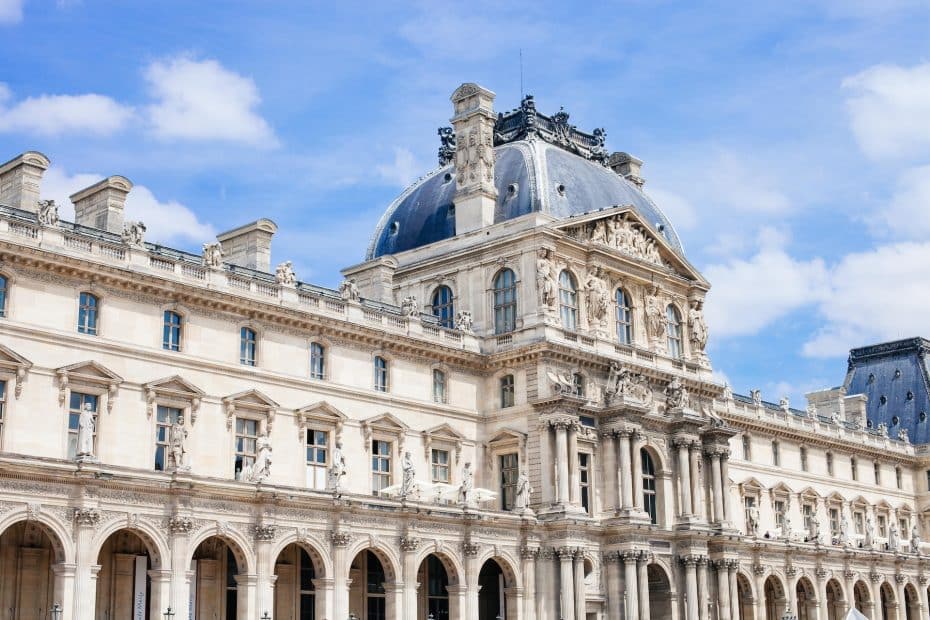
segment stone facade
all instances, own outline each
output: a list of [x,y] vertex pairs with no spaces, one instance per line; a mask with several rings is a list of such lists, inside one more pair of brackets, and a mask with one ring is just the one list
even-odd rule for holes
[[[804,619],[835,620],[854,605],[872,618],[927,618],[927,562],[922,554],[929,459],[924,448],[860,424],[861,400],[834,390],[813,394],[807,411],[736,395],[713,380],[701,307],[709,284],[641,213],[629,206],[592,205],[591,212],[568,220],[537,213],[494,224],[487,222],[495,158],[477,158],[475,188],[457,207],[468,228],[462,235],[350,267],[338,292],[300,282],[287,262],[269,274],[272,222],[262,219],[204,247],[204,256],[166,250],[114,231],[76,229],[66,222],[42,221],[28,204],[0,205],[0,403],[0,608],[19,618],[45,618],[56,603],[66,619],[129,617],[143,599],[142,618],[161,618],[169,606],[177,617],[296,618],[478,618],[482,620],[769,619],[789,611]],[[477,96],[479,116],[456,119],[485,133],[493,94],[464,84],[455,105]],[[600,131],[590,163],[641,182],[638,165],[608,169]],[[569,151],[578,134],[564,115],[548,125]],[[22,179],[21,161],[48,161],[33,152],[4,166],[4,175]],[[261,238],[233,248],[229,241],[257,231]]]

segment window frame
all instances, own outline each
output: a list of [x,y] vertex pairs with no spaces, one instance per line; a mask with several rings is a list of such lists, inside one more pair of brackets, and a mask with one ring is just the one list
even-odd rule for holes
[[675,304],[671,303],[666,306],[666,345],[668,356],[677,359],[684,359],[684,343],[682,319],[682,314]]
[[[246,324],[239,327],[239,364],[243,366],[252,367],[257,367],[259,360],[259,350],[260,332],[254,325]],[[252,335],[252,339],[247,338],[250,333]],[[248,347],[251,346],[251,355]]]
[[646,448],[644,447],[640,449],[642,487],[643,497],[643,509],[650,518],[650,522],[654,525],[658,525],[658,482],[659,476],[655,464],[655,460]]
[[[170,439],[170,429],[173,423],[171,414],[176,412],[175,420],[186,422],[185,408],[173,403],[156,403],[154,421],[155,427],[154,442],[155,444],[153,470],[160,472],[168,472],[168,458],[171,446]],[[168,421],[162,422],[161,417],[161,413],[164,408],[168,413]],[[162,450],[162,467],[159,469],[159,451]],[[160,431],[164,428],[164,438],[160,437]]]
[[594,482],[593,478],[594,464],[593,454],[585,451],[579,451],[577,455],[579,490],[579,502],[586,513],[590,515],[593,511],[593,500]]
[[[85,403],[85,397],[93,399],[94,411],[93,456],[99,460],[99,444],[102,394],[81,387],[77,389],[71,389],[68,394],[67,421],[66,460],[73,461],[77,459],[77,445],[79,438],[79,417]],[[72,404],[76,395],[80,397],[76,409]],[[72,440],[73,435],[75,453],[71,454]]]
[[827,472],[830,477],[835,477],[834,456],[832,451],[827,451],[825,454],[825,463]]
[[391,363],[390,359],[381,353],[373,355],[373,389],[378,392],[389,393],[391,385],[390,371]]
[[752,437],[747,433],[743,433],[742,438],[742,444],[743,460],[751,463],[752,457]]
[[578,331],[578,290],[577,279],[569,269],[564,269],[560,271],[558,279],[559,299],[559,314],[562,328],[569,331]]
[[492,279],[492,313],[495,335],[507,334],[516,331],[519,299],[518,292],[518,279],[514,270],[508,267],[503,267],[496,272]]
[[[500,509],[506,511],[512,511],[515,507],[516,494],[520,470],[520,455],[518,451],[511,451],[498,454],[496,459],[498,467],[498,480],[500,495]],[[508,478],[509,475],[512,479]]]
[[0,272],[0,318],[5,318],[9,316],[8,307],[10,296],[11,282],[11,278],[5,273]]
[[633,318],[633,307],[631,303],[631,298],[628,294],[622,287],[618,287],[615,292],[614,300],[615,304],[615,321],[617,341],[623,345],[632,346],[634,343]]
[[442,367],[433,366],[431,370],[431,392],[432,402],[440,404],[444,404],[448,403],[449,391],[449,376],[447,371]]
[[[258,452],[257,443],[258,438],[262,436],[263,424],[263,419],[258,415],[253,414],[249,412],[235,414],[233,421],[233,479],[239,481],[244,481],[243,473],[246,469],[245,457],[251,458],[249,465],[254,466],[257,461]],[[240,431],[240,422],[248,423],[251,422],[255,424],[255,432],[254,436],[245,434]],[[239,442],[240,436],[252,440],[252,452],[247,452],[240,448]],[[238,470],[236,469],[240,462],[240,454],[243,458],[242,465]]]
[[[184,340],[184,328],[185,316],[175,309],[165,309],[163,312],[163,320],[162,349],[173,352],[181,352]],[[177,325],[170,321],[170,317],[177,317]]]
[[[304,428],[304,450],[305,484],[308,489],[319,491],[326,491],[328,483],[328,471],[332,464],[332,453],[335,446],[333,439],[334,434],[331,430],[312,426]],[[317,459],[322,451],[324,461],[315,460],[311,462],[311,454]],[[320,434],[324,437],[321,445],[317,440]],[[322,482],[317,480],[318,476]]]
[[[512,373],[508,373],[501,376],[498,381],[499,391],[499,409],[506,409],[515,406],[516,402],[515,375]],[[509,405],[505,395],[509,394]]]
[[[430,478],[432,483],[438,483],[451,484],[452,476],[452,452],[448,449],[444,447],[430,447]],[[445,472],[445,480],[437,476],[437,469]],[[445,463],[437,461],[436,456],[445,454]]]
[[858,460],[855,456],[850,456],[850,465],[851,477],[852,481],[859,481]]
[[[397,442],[391,439],[387,439],[382,437],[371,438],[369,443],[370,459],[370,466],[371,494],[376,497],[380,497],[380,494],[383,489],[390,487],[393,483],[395,467],[395,446]],[[380,452],[380,447],[384,445],[388,446],[386,452]],[[387,470],[379,469],[385,462],[387,465]],[[385,484],[378,486],[375,482],[384,482]],[[376,469],[376,458],[378,465]],[[379,451],[376,453],[376,446]]]
[[[101,309],[102,305],[100,296],[88,290],[83,290],[78,293],[77,333],[92,336],[99,336],[101,324]],[[93,303],[89,302],[93,299]]]
[[327,380],[327,368],[328,364],[326,362],[327,344],[319,340],[311,340],[308,347],[309,363],[309,378],[313,380]]
[[435,287],[430,297],[430,308],[432,315],[438,318],[440,326],[449,329],[453,329],[455,324],[455,297],[452,288],[446,284],[441,284]]
[[809,467],[808,456],[808,452],[807,447],[802,445],[803,446],[799,446],[799,460],[802,472],[807,472]]
[[781,467],[780,443],[777,439],[771,441],[772,461],[772,466],[777,467]]

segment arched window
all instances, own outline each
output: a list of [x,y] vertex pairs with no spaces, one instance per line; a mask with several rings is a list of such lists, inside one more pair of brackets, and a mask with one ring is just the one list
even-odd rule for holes
[[667,345],[669,357],[680,358],[682,355],[682,332],[680,316],[678,310],[671,304],[667,306]]
[[82,292],[79,297],[78,333],[93,335],[97,335],[98,331],[99,305],[99,299],[93,294],[86,292]]
[[0,317],[6,317],[6,311],[8,292],[8,279],[4,276],[0,275]]
[[388,364],[387,360],[379,355],[374,358],[374,389],[383,392],[387,392],[389,387]]
[[514,375],[508,374],[500,379],[500,396],[501,408],[513,407],[515,400],[515,394]]
[[560,312],[562,327],[568,330],[577,330],[577,288],[574,276],[568,270],[563,270],[559,276],[559,290]]
[[632,344],[633,340],[632,323],[632,313],[629,296],[623,290],[618,288],[615,295],[616,307],[616,328],[618,341],[622,344]]
[[317,342],[313,342],[310,346],[310,377],[313,379],[325,379],[325,347],[321,344]]
[[656,492],[656,476],[654,463],[652,457],[646,449],[641,449],[642,482],[643,494],[643,501],[644,509],[650,517],[650,521],[653,525],[658,523]]
[[433,383],[433,401],[439,403],[446,403],[446,373],[439,369],[433,369],[432,375]]
[[163,338],[163,349],[171,351],[180,351],[182,330],[182,318],[180,314],[174,311],[166,310],[164,313]]
[[431,304],[432,314],[438,318],[441,326],[452,329],[454,326],[454,307],[452,290],[447,286],[443,285],[436,288],[431,299]]
[[254,329],[247,327],[242,327],[240,331],[240,364],[255,367],[257,358],[257,333]]
[[517,308],[516,279],[513,271],[505,268],[498,272],[493,282],[495,334],[501,334],[511,332],[515,329]]

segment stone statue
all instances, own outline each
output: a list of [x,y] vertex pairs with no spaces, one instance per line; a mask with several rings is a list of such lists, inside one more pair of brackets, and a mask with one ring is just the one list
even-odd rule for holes
[[916,522],[911,528],[910,541],[910,552],[916,554],[920,555],[920,548],[921,538],[919,532],[919,528]]
[[681,409],[687,407],[689,403],[689,396],[686,388],[681,384],[680,380],[676,375],[667,386],[664,391],[666,398],[666,410],[669,411],[677,409]]
[[788,413],[790,409],[789,397],[783,396],[779,402],[779,407],[783,412]]
[[93,459],[94,455],[95,413],[91,404],[88,402],[84,404],[79,416],[77,448],[76,454],[79,459],[84,458],[88,458]]
[[896,554],[900,549],[900,537],[898,529],[896,525],[892,523],[889,528],[888,536],[887,541],[888,550]]
[[667,324],[667,318],[660,299],[659,298],[659,290],[657,286],[653,286],[649,294],[646,298],[645,310],[647,330],[650,338],[654,344],[663,343],[663,338],[666,334]]
[[749,532],[752,536],[757,537],[760,523],[760,515],[758,507],[754,505],[748,509],[748,523],[747,523]]
[[220,243],[204,243],[202,250],[202,264],[207,267],[213,269],[221,269],[223,265],[223,253]]
[[604,398],[605,404],[609,404],[612,399],[618,394],[620,387],[620,381],[622,370],[617,362],[611,361],[607,381],[604,390]]
[[275,274],[275,280],[277,284],[287,286],[295,286],[297,282],[297,277],[291,261],[285,261],[277,266]]
[[750,395],[753,405],[757,407],[762,407],[762,399],[761,390],[755,389],[750,390]]
[[474,474],[470,462],[465,462],[462,474],[462,480],[459,491],[459,503],[468,506],[471,502],[471,493],[474,487]]
[[782,525],[782,537],[786,540],[790,540],[792,533],[792,529],[790,515],[785,514],[783,518]]
[[419,309],[416,296],[411,295],[404,298],[401,305],[401,311],[403,316],[409,318],[419,318]]
[[832,423],[835,425],[841,425],[841,420],[840,415],[838,411],[833,411],[830,418]]
[[342,299],[348,301],[358,302],[360,300],[360,296],[358,288],[354,279],[344,279],[340,285],[338,290]]
[[183,418],[177,418],[171,425],[169,429],[169,453],[168,468],[176,470],[185,469],[187,458],[187,452],[186,441],[188,437],[188,432],[183,425]]
[[455,321],[455,327],[456,329],[465,333],[472,333],[473,329],[473,319],[471,311],[459,311],[456,316]]
[[410,452],[406,450],[402,463],[402,471],[403,475],[400,496],[402,498],[407,498],[415,492],[415,469]]
[[594,223],[592,229],[589,239],[591,243],[607,244],[607,227],[605,221],[601,220]]
[[537,276],[537,286],[539,291],[541,308],[545,310],[553,311],[557,308],[558,298],[558,288],[554,272],[554,267],[551,257],[551,251],[547,249],[541,249],[538,255],[536,264]]
[[878,434],[882,437],[884,438],[888,438],[888,432],[886,423],[883,422],[878,425],[877,430]]
[[871,549],[874,544],[875,532],[874,523],[870,514],[866,519],[864,539],[864,546]]
[[456,137],[452,127],[447,126],[438,128],[438,133],[441,143],[438,154],[439,165],[442,167],[452,163],[455,155],[456,145]]
[[258,437],[256,441],[256,450],[257,454],[255,462],[250,473],[249,480],[255,482],[260,482],[266,479],[270,476],[270,470],[272,462],[272,448],[270,438],[266,432]]
[[520,471],[517,482],[515,499],[514,504],[514,510],[518,512],[524,512],[529,509],[530,497],[533,490],[529,482],[528,477],[524,471]]
[[731,387],[727,381],[724,385],[722,396],[723,400],[728,402],[733,400],[733,391]]
[[610,299],[607,285],[603,277],[603,272],[599,266],[595,266],[588,276],[583,286],[587,292],[587,310],[589,326],[593,327],[597,326],[606,327],[606,321],[609,309]]
[[812,515],[809,522],[809,529],[808,533],[809,539],[812,542],[821,543],[821,524],[819,519],[816,515]]
[[144,237],[146,229],[146,226],[141,222],[130,221],[125,223],[121,236],[123,243],[134,246],[142,246],[144,243]]
[[850,533],[850,526],[848,520],[844,512],[841,520],[840,529],[840,544],[845,547],[850,546],[852,543]]
[[908,430],[905,428],[903,428],[898,431],[897,435],[897,439],[902,442],[906,444],[910,444]]
[[43,226],[56,226],[59,222],[58,208],[54,200],[40,200],[37,204],[39,209],[37,217],[38,219],[38,223]]
[[695,300],[691,303],[688,317],[690,341],[695,352],[703,352],[705,348],[708,338],[708,332],[706,323],[703,316],[703,312],[699,301]]
[[332,463],[329,469],[328,476],[328,488],[338,495],[341,488],[341,480],[346,474],[346,465],[344,456],[342,450],[342,443],[338,440],[332,453]]

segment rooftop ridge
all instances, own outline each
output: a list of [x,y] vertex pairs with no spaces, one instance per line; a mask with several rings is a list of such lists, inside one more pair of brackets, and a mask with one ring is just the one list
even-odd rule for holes
[[870,358],[892,356],[897,354],[919,352],[930,352],[930,341],[922,337],[913,337],[909,338],[875,344],[862,347],[854,348],[850,350],[850,362],[865,360]]

